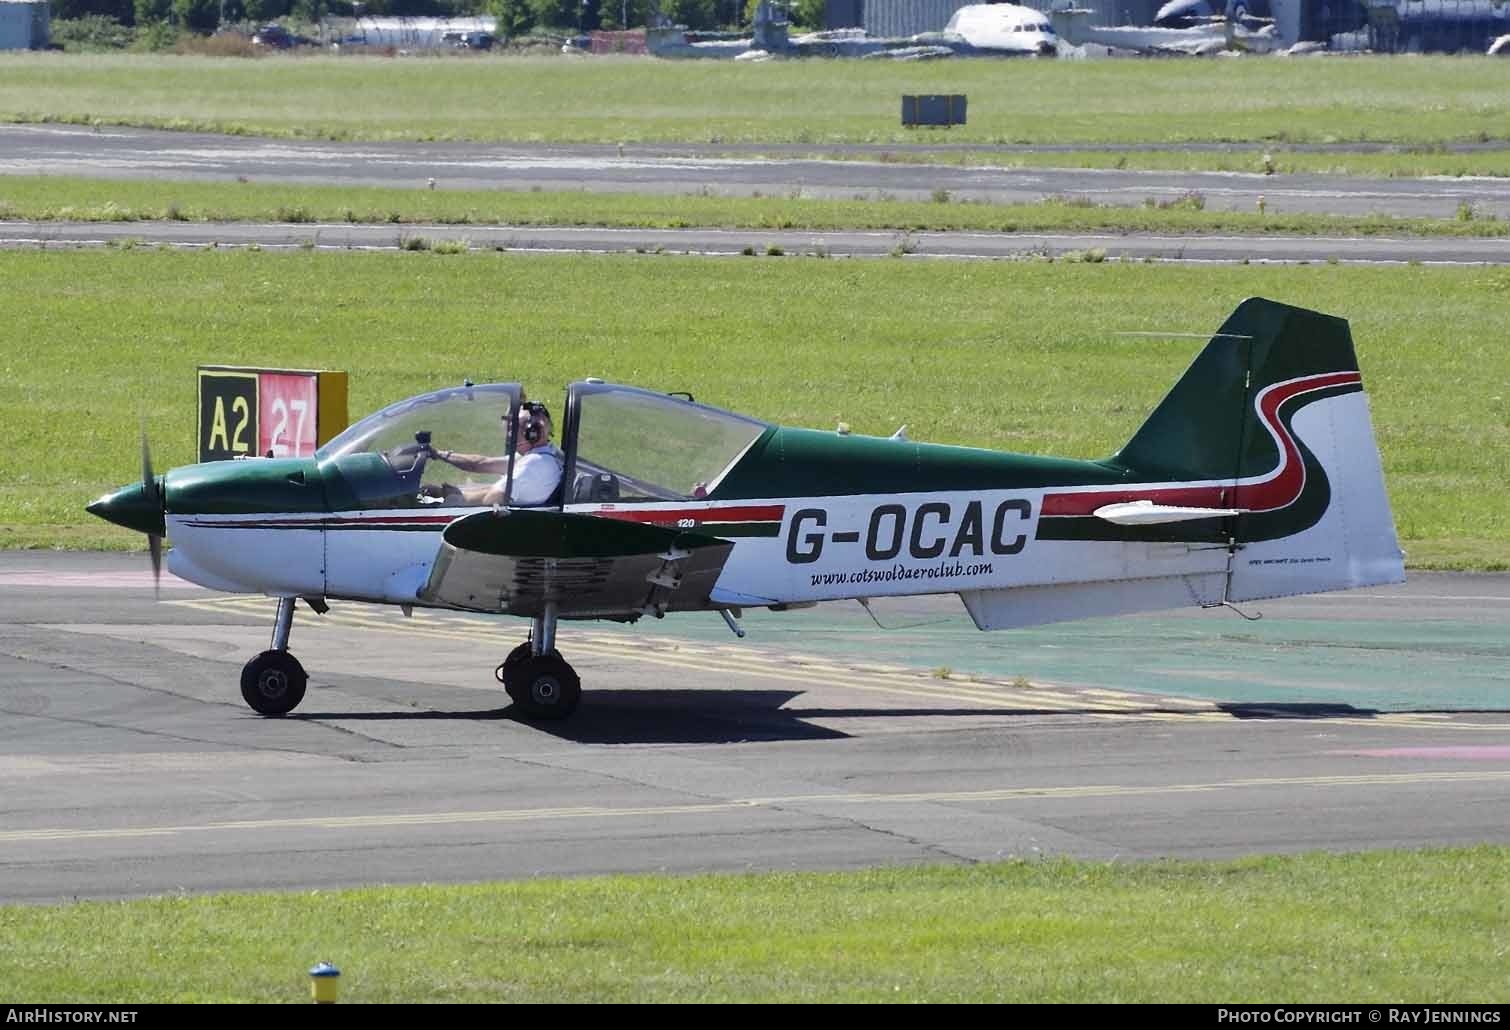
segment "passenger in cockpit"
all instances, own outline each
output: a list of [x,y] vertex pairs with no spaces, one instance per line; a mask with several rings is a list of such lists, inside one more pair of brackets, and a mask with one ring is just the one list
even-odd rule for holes
[[[564,465],[564,455],[552,442],[552,421],[548,409],[541,403],[523,402],[518,411],[511,505],[526,507],[546,505],[552,501],[560,483]],[[493,457],[442,450],[432,452],[435,458],[464,471],[500,474],[500,478],[491,486],[470,486],[460,488],[460,503],[489,506],[503,503],[508,466],[508,456]]]

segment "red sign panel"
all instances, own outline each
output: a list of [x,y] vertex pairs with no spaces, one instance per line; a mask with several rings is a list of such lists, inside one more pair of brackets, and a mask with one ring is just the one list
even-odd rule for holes
[[259,376],[259,454],[279,458],[312,456],[317,446],[317,376],[313,374],[292,374],[263,372]]

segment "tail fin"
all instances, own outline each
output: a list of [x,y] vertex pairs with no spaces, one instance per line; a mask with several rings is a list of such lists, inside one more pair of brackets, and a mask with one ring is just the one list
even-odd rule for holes
[[1305,377],[1352,374],[1356,385],[1358,366],[1346,320],[1262,299],[1246,299],[1226,321],[1141,428],[1115,458],[1116,462],[1155,478],[1174,480],[1217,480],[1259,475],[1273,467],[1275,453],[1270,436],[1261,430],[1251,398],[1272,385]]
[[1243,600],[1402,581],[1404,571],[1349,326],[1344,319],[1255,297],[1241,303],[1163,401],[1113,461],[1151,485],[1151,500],[1240,511],[1223,526],[1237,546],[1230,574],[1228,600]]

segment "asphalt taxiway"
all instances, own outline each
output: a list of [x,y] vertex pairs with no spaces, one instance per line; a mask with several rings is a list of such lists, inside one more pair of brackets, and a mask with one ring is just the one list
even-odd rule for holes
[[1055,258],[1200,262],[1339,262],[1343,263],[1510,264],[1510,242],[1500,238],[1276,236],[1079,233],[1021,233],[878,231],[807,231],[748,229],[686,229],[456,225],[357,225],[342,223],[198,223],[146,221],[87,223],[0,221],[0,247],[161,245],[193,248],[238,247],[296,250],[402,250],[421,239],[430,247],[441,241],[459,241],[471,249],[522,252],[608,253],[989,259]]
[[[419,143],[341,143],[65,125],[0,125],[0,174],[387,187],[400,189],[549,190],[664,194],[672,207],[677,195],[703,195],[1037,203],[1051,197],[1096,204],[1135,206],[1198,198],[1212,210],[1354,215],[1510,217],[1510,180],[1490,177],[1375,178],[1329,175],[1009,167],[1014,152],[1057,152],[1069,147],[974,147],[1001,166],[908,163],[895,155],[949,147],[838,145],[784,146]],[[0,221],[0,247],[97,246],[137,243],[188,247],[247,246],[316,249],[400,249],[415,242],[462,241],[476,250],[964,258],[1091,257],[1098,260],[1510,264],[1510,243],[1502,238],[1379,236],[1357,237],[1067,232],[1047,233],[731,230],[482,225],[264,224],[249,223]]]
[[1206,612],[1071,624],[1030,635],[968,633],[955,599],[910,600],[877,610],[886,634],[855,607],[748,616],[749,640],[735,641],[711,614],[630,628],[566,625],[560,643],[586,685],[583,706],[570,722],[535,726],[515,719],[491,669],[524,633],[524,622],[339,604],[324,618],[300,611],[290,645],[311,673],[311,692],[291,718],[264,720],[243,707],[236,684],[242,662],[268,645],[271,601],[215,594],[168,580],[156,602],[143,556],[0,552],[0,902],[402,882],[449,882],[604,872],[830,868],[1058,855],[1125,859],[1510,841],[1510,576],[1415,575],[1406,586],[1265,604],[1266,633],[1230,614]]
[[879,148],[809,145],[797,152],[781,146],[686,145],[504,144],[453,142],[341,142],[273,139],[142,129],[45,125],[0,125],[0,173],[408,188],[547,190],[748,196],[931,200],[946,192],[952,200],[1031,204],[1052,196],[1084,199],[1095,203],[1136,206],[1199,194],[1208,209],[1254,211],[1261,196],[1271,212],[1449,218],[1465,204],[1481,216],[1510,217],[1510,180],[1493,177],[1384,178],[1314,174],[1262,174],[1256,152],[1253,173],[1010,167],[1013,152],[1065,151],[1069,148],[974,147],[1000,157],[998,166],[910,163],[887,158],[928,148],[902,146]]

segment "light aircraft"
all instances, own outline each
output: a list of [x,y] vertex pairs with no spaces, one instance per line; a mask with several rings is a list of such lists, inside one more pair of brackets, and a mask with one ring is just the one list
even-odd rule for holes
[[1272,18],[1269,0],[1219,0],[1169,0],[1156,11],[1153,22],[1154,26],[1172,28],[1188,28],[1221,19],[1241,23],[1251,23],[1254,19],[1267,20]]
[[[717,611],[736,633],[743,608],[789,609],[840,599],[956,592],[981,630],[1186,606],[1210,606],[1403,581],[1403,566],[1348,323],[1343,319],[1258,298],[1237,308],[1128,443],[1103,461],[1041,457],[776,425],[646,389],[585,379],[567,388],[562,429],[564,472],[558,494],[540,508],[509,504],[514,465],[470,484],[437,457],[449,451],[513,455],[523,394],[519,384],[463,385],[400,401],[357,422],[308,458],[215,461],[153,474],[144,437],[142,480],[98,499],[88,511],[148,535],[156,567],[164,534],[173,538],[168,569],[209,588],[278,597],[272,648],[249,660],[240,678],[244,699],[263,716],[289,713],[305,694],[306,673],[287,648],[295,603],[301,597],[319,612],[335,599],[506,614],[532,619],[530,635],[495,671],[519,711],[536,719],[564,719],[580,701],[580,679],[556,649],[558,620],[605,619],[628,622],[675,612]],[[467,491],[502,479],[504,502],[483,508],[460,501]]]
[[1410,53],[1433,52],[1455,53],[1460,52],[1495,53],[1494,46],[1500,36],[1510,33],[1510,7],[1494,0],[1371,0],[1367,8],[1383,8],[1386,17],[1370,20],[1371,33],[1370,41],[1375,49]]
[[1494,52],[1496,38],[1510,31],[1510,7],[1498,0],[1333,0],[1330,4],[1296,0],[1170,0],[1156,12],[1155,26],[1194,27],[1221,18],[1253,29],[1272,16],[1276,38],[1282,48],[1301,42],[1320,42],[1335,50],[1371,50],[1381,52]]

